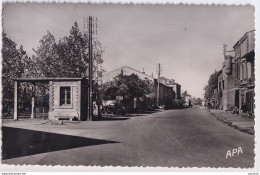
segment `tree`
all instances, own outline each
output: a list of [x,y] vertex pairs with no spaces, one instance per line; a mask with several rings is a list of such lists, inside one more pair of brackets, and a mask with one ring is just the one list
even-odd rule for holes
[[214,93],[214,89],[218,86],[218,76],[220,75],[221,71],[216,71],[215,69],[215,72],[210,75],[208,82],[208,84],[204,86],[204,99],[208,101],[210,101],[210,100]]
[[202,99],[201,98],[197,98],[196,100],[198,104],[198,105],[202,105]]
[[113,81],[107,83],[104,95],[104,99],[107,100],[115,100],[117,95],[118,96],[123,96],[123,101],[122,101],[125,106],[128,106],[129,102],[133,102],[135,97],[139,102],[141,101],[145,101],[153,91],[153,82],[147,79],[143,80],[139,78],[136,74],[127,75],[119,74],[119,75],[115,77]]
[[[80,32],[77,22],[76,21],[70,30],[69,36],[65,36],[57,41],[50,31],[46,33],[39,42],[40,44],[37,49],[33,49],[35,53],[32,57],[28,57],[22,46],[18,50],[16,47],[17,45],[3,33],[3,50],[2,48],[3,62],[2,76],[3,78],[3,112],[10,111],[8,107],[13,108],[13,97],[14,93],[13,84],[13,78],[20,77],[88,77],[88,59],[89,55],[88,50],[88,39],[87,35]],[[103,62],[102,58],[104,51],[99,41],[96,38],[93,42],[93,73],[95,81],[100,81],[99,79],[104,71],[101,65]],[[28,84],[22,83],[20,87],[21,91],[20,96],[22,96],[26,93],[30,93],[30,89]],[[39,87],[45,96],[47,96],[48,87],[47,84],[43,85],[39,85]],[[28,99],[32,96],[23,96]]]
[[183,93],[183,94],[185,98],[188,94],[189,93],[185,90]]
[[[86,33],[80,32],[77,22],[76,21],[70,30],[69,35],[61,38],[57,41],[54,36],[48,30],[47,33],[40,41],[40,45],[37,49],[33,49],[35,53],[33,57],[33,72],[33,76],[42,77],[66,77],[81,78],[88,77],[88,60],[89,56],[88,49],[88,37]],[[103,62],[102,56],[104,51],[101,46],[101,44],[96,38],[93,42],[93,70],[94,80],[98,81],[104,71],[101,65]],[[45,89],[43,86],[42,90],[43,94],[47,95],[48,87],[46,84]],[[94,89],[97,90],[97,83],[94,83]]]
[[[48,31],[47,32],[40,41],[40,46],[34,50],[36,54],[34,59],[37,60],[36,64],[39,72],[36,73],[36,75],[46,77],[88,77],[88,55],[89,57],[88,48],[88,38],[86,34],[82,34],[79,29],[77,22],[76,21],[70,30],[70,36],[65,36],[57,41],[56,41],[54,36]],[[105,70],[101,69],[97,69],[98,65],[102,64],[103,62],[102,56],[104,51],[101,46],[101,44],[97,39],[93,43],[93,75],[99,75]]]
[[17,78],[22,76],[25,73],[24,68],[28,66],[27,65],[29,61],[29,57],[27,56],[25,51],[24,51],[22,46],[18,49],[16,48],[17,44],[13,41],[7,37],[7,36],[4,32],[3,34],[3,38],[2,59],[3,57],[2,63],[3,67],[2,68],[2,86],[3,90],[2,92],[3,98],[2,102],[3,106],[3,113],[10,113],[12,108],[13,108],[14,88],[13,78]]

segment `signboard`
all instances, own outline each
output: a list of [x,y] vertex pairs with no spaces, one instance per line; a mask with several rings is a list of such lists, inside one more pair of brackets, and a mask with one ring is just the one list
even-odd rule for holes
[[119,101],[123,100],[123,96],[116,96],[116,100],[120,100]]

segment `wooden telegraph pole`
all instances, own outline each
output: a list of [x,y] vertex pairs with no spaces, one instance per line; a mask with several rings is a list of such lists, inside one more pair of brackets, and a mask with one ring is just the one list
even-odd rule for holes
[[159,92],[160,86],[160,77],[161,69],[161,65],[159,62],[158,67],[158,77],[157,84],[158,82],[157,93],[157,107],[159,107],[159,102],[160,90]]
[[88,121],[92,121],[93,113],[93,87],[92,72],[93,74],[92,65],[92,54],[93,50],[92,45],[92,16],[89,16],[89,29],[88,27],[89,31],[89,85],[88,100],[89,104],[88,113]]
[[226,59],[226,49],[227,45],[225,44],[223,44],[223,49],[224,59]]

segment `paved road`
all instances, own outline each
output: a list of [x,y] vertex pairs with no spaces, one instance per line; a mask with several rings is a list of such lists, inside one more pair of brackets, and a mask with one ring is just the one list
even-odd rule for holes
[[[4,123],[4,144],[3,146],[5,159],[2,163],[13,164],[70,165],[133,166],[151,166],[196,167],[254,167],[254,136],[242,132],[232,128],[218,120],[205,109],[196,105],[193,109],[172,110],[164,111],[146,115],[139,115],[125,120],[88,122],[74,123],[69,123],[65,125],[58,125],[42,124],[22,121],[18,122]],[[226,158],[227,151],[238,148],[241,147],[243,153]],[[19,140],[24,140],[19,142],[12,142],[15,137]],[[25,129],[14,129],[13,127],[20,128]],[[37,130],[42,132],[31,131]],[[14,152],[13,156],[10,152]]]

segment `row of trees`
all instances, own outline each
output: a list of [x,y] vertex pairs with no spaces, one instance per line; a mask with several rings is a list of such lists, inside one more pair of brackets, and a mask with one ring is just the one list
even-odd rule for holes
[[[88,38],[87,33],[80,31],[76,21],[70,30],[70,34],[58,40],[48,31],[39,42],[39,48],[33,49],[34,53],[30,58],[21,45],[18,49],[17,44],[9,38],[3,32],[3,43],[2,54],[3,58],[2,65],[3,63],[2,73],[3,101],[2,101],[4,113],[10,113],[10,111],[13,107],[13,95],[14,93],[13,78],[22,77],[88,77]],[[99,41],[96,38],[93,42],[93,71],[94,79],[96,82],[105,70],[100,66],[103,62],[102,58],[104,51]],[[21,84],[20,91],[26,89],[28,96],[30,89],[27,84]],[[44,94],[47,95],[46,90],[48,89],[43,87]]]

